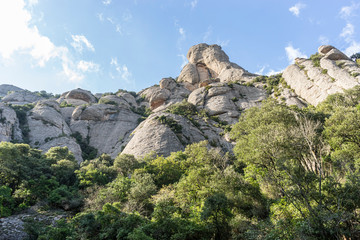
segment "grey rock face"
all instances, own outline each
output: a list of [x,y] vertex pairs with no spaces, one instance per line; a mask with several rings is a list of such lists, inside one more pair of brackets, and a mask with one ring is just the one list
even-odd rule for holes
[[132,112],[128,107],[103,104],[96,104],[89,106],[79,106],[74,110],[70,125],[72,132],[78,132],[82,135],[83,139],[89,138],[89,145],[97,149],[99,154],[106,153],[114,157],[115,157],[121,152],[124,141],[130,133],[138,124],[139,115]]
[[[122,153],[131,154],[137,157],[143,156],[154,151],[155,152],[160,155],[168,156],[172,152],[183,150],[185,145],[191,142],[197,142],[205,139],[201,131],[197,128],[187,119],[181,116],[168,113],[155,113],[139,125],[131,134],[130,141],[126,146]],[[161,122],[157,118],[162,116],[163,116],[174,121],[181,127],[181,133],[176,133],[166,124]]]
[[79,146],[74,139],[70,137],[71,133],[72,133],[62,114],[61,113],[59,105],[56,101],[52,100],[45,100],[43,101],[39,101],[35,107],[28,113],[27,120],[28,126],[30,130],[29,135],[30,145],[33,147],[37,147],[45,152],[49,150],[51,147],[60,146],[62,147],[67,146],[73,153],[78,162],[80,162],[83,160],[81,156],[81,150]]
[[[39,102],[30,112],[27,118],[28,123],[30,131],[29,135],[30,139],[30,144],[34,146],[38,146],[43,144],[51,139],[60,137],[61,136],[70,135],[71,131],[64,119],[59,110],[60,109],[58,105],[55,101],[46,101],[42,102]],[[57,104],[58,109],[50,106],[52,104]]]
[[170,91],[174,90],[177,86],[177,84],[175,80],[171,78],[163,78],[160,82],[159,84],[161,89],[166,89]]
[[63,137],[59,137],[52,139],[45,143],[40,145],[39,149],[43,151],[44,153],[47,152],[50,148],[55,147],[66,147],[73,153],[75,158],[79,164],[83,161],[81,148],[80,147],[76,141],[71,137],[67,136],[61,136]]
[[266,92],[262,89],[257,88],[253,87],[249,87],[237,84],[215,83],[210,85],[207,87],[203,87],[198,89],[194,91],[189,95],[188,102],[192,103],[201,109],[205,109],[210,116],[219,116],[220,119],[229,123],[230,124],[236,123],[240,115],[243,110],[251,107],[256,106],[263,100],[267,97]]
[[56,221],[67,217],[66,213],[54,215],[55,214],[41,214],[32,209],[31,209],[23,213],[3,218],[0,218],[0,240],[19,240],[28,239],[29,235],[25,232],[24,225],[26,220],[29,219],[44,223],[47,225],[51,224],[54,225]]
[[315,106],[325,99],[329,95],[337,92],[341,92],[345,89],[352,88],[360,83],[360,79],[358,75],[360,74],[360,68],[344,54],[332,46],[321,46],[318,51],[322,57],[320,60],[320,67],[315,66],[312,60],[302,59],[297,59],[296,63],[287,67],[283,73],[283,77],[290,87],[295,90],[295,93],[307,101]]
[[19,90],[21,91],[16,91],[9,94],[4,97],[3,97],[1,101],[8,104],[21,105],[29,104],[30,103],[34,103],[42,99],[44,99],[36,94],[26,90]]
[[16,115],[15,111],[13,109],[2,103],[0,103],[0,141],[6,141],[8,142],[12,140],[18,141],[22,141],[22,133],[19,127],[19,122]]
[[71,104],[75,106],[84,105],[82,104],[96,103],[97,101],[96,97],[89,91],[78,88],[79,89],[75,89],[68,92],[63,93],[59,99],[57,101],[60,103],[64,101],[69,104]]
[[192,91],[199,87],[205,86],[208,84],[219,81],[221,82],[246,81],[253,79],[255,75],[248,72],[236,64],[229,61],[229,58],[221,48],[220,46],[216,45],[208,45],[203,43],[194,46],[189,49],[187,56],[189,62],[183,69],[178,79],[179,82],[184,82],[186,88]]
[[10,92],[22,91],[23,89],[20,88],[12,85],[6,84],[1,84],[0,87],[0,97],[4,97],[4,96],[8,95],[9,91]]

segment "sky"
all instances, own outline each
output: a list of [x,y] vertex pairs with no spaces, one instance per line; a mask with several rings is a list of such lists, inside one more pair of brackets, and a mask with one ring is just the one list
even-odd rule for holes
[[136,92],[158,83],[164,77],[177,77],[187,62],[186,53],[191,46],[201,43],[219,44],[233,62],[253,73],[271,75],[282,71],[298,57],[308,57],[316,52],[320,45],[329,44],[335,46],[349,56],[360,51],[360,1],[348,0],[307,0],[301,1],[285,0],[105,0],[0,0],[0,84],[11,84],[32,91],[44,90],[51,93],[58,94],[77,88],[83,88],[94,93],[115,92],[120,88]]

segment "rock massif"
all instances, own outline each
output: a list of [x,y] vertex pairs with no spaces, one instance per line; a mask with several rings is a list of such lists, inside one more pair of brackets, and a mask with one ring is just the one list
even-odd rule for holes
[[300,107],[310,104],[317,105],[329,95],[358,85],[360,80],[360,67],[337,49],[331,46],[320,46],[319,53],[308,59],[297,59],[296,63],[286,68],[282,75],[284,81],[282,86],[268,88],[264,82],[259,81],[260,76],[250,73],[231,61],[219,45],[200,44],[191,47],[187,55],[189,63],[183,68],[178,78],[164,78],[159,83],[137,93],[120,90],[115,93],[99,94],[94,95],[90,92],[82,89],[75,89],[64,93],[59,97],[37,92],[35,93],[9,85],[0,85],[0,141],[25,142],[45,152],[54,146],[66,146],[72,151],[79,163],[89,157],[88,150],[92,151],[92,157],[105,153],[114,158],[121,153],[131,154],[140,157],[152,152],[166,156],[172,152],[182,150],[189,144],[207,139],[210,145],[228,151],[232,150],[233,143],[227,133],[232,124],[236,123],[244,110],[259,104],[268,97],[274,97],[288,105],[296,105]]

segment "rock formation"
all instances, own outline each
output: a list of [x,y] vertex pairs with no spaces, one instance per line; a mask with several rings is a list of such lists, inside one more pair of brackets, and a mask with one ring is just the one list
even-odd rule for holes
[[[308,59],[296,59],[296,63],[286,68],[282,75],[278,75],[276,86],[269,86],[265,77],[250,73],[236,64],[231,62],[220,46],[214,45],[201,44],[191,47],[187,55],[189,62],[182,70],[178,79],[164,78],[158,84],[136,93],[120,90],[115,93],[97,94],[81,89],[72,90],[64,93],[57,99],[46,99],[42,94],[34,93],[9,85],[0,85],[0,141],[25,142],[45,152],[55,146],[67,146],[74,154],[77,160],[81,163],[86,146],[96,149],[98,155],[105,153],[114,158],[120,153],[134,154],[137,158],[153,152],[166,156],[172,152],[182,150],[189,144],[207,139],[210,145],[228,151],[232,151],[233,143],[227,133],[232,124],[236,123],[244,110],[258,105],[269,96],[290,105],[305,106],[309,104],[317,105],[329,95],[358,85],[360,80],[360,67],[337,49],[331,46],[321,46],[317,54]],[[191,114],[183,112],[182,107],[192,108]],[[14,105],[24,106],[28,107],[24,110]]]
[[185,87],[191,91],[195,90],[196,88],[208,85],[209,83],[218,82],[238,82],[240,81],[247,82],[253,79],[255,75],[248,72],[236,64],[229,61],[229,58],[224,51],[222,51],[221,47],[217,45],[208,45],[204,43],[191,47],[187,54],[187,58],[189,62],[183,69],[180,74],[178,80],[179,82],[183,82]]
[[296,63],[286,68],[283,73],[283,76],[285,80],[295,92],[309,103],[315,105],[315,106],[325,99],[329,95],[337,92],[341,92],[345,89],[352,88],[360,83],[360,69],[358,65],[337,49],[332,46],[326,45],[328,46],[320,46],[318,50],[318,56],[314,55],[312,59],[296,59]]

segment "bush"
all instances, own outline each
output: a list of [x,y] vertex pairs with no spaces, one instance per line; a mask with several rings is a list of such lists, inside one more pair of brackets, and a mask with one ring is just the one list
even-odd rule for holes
[[0,217],[6,217],[11,215],[14,208],[15,203],[14,200],[11,195],[12,189],[6,186],[0,186]]
[[158,116],[154,118],[159,121],[159,122],[168,126],[174,133],[178,134],[182,133],[182,126],[177,123],[173,118],[162,115],[163,116]]
[[319,53],[316,53],[310,56],[310,60],[312,60],[313,65],[316,67],[320,67],[320,61],[322,57]]

